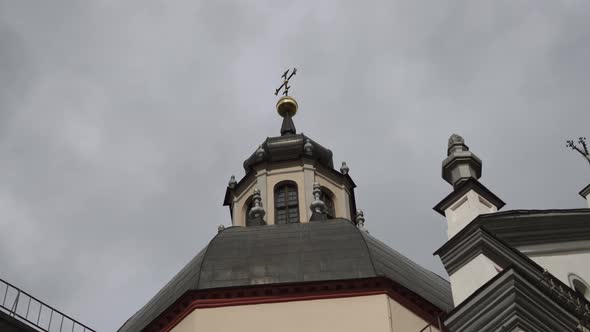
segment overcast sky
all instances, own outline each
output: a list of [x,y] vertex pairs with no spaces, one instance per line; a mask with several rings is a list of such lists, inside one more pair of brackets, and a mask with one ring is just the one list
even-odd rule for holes
[[431,254],[446,241],[445,220],[431,209],[452,190],[441,177],[441,161],[446,157],[447,139],[453,132],[462,135],[470,149],[484,161],[481,182],[507,203],[505,209],[581,208],[587,205],[577,193],[590,182],[590,167],[581,156],[565,147],[565,140],[590,134],[590,1],[554,1],[403,1],[357,2],[272,0],[268,1],[64,1],[0,0],[0,276],[99,331],[114,331],[152,296],[215,235],[218,224],[230,225],[229,211],[221,205],[229,175],[244,176],[242,163],[267,136],[279,135],[281,120],[274,108],[274,92],[285,69],[295,66],[300,70],[291,85],[301,109],[294,119],[297,129],[333,151],[336,166],[345,160],[357,185],[357,207],[364,209],[368,231],[418,263],[446,277],[437,257]]

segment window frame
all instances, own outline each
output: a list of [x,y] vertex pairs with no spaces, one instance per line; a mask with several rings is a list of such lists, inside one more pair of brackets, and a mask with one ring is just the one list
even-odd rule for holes
[[[273,192],[274,217],[275,217],[274,224],[285,224],[300,223],[301,221],[301,216],[299,206],[299,197],[298,186],[296,182],[288,180],[277,183],[274,187]],[[286,188],[284,193],[285,197],[285,201],[284,206],[278,207],[278,198],[279,192],[282,188]],[[297,221],[290,223],[289,212],[294,210],[297,214]],[[289,188],[293,188],[292,189],[295,195],[295,202],[290,204],[288,196],[290,192]],[[279,211],[285,210],[285,222],[279,223],[279,219],[278,217]]]

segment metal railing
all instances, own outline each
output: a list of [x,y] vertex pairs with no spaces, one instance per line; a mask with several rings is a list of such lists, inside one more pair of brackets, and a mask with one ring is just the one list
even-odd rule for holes
[[13,285],[1,279],[0,280],[0,309],[9,315],[26,324],[45,332],[97,332],[67,315],[53,308]]

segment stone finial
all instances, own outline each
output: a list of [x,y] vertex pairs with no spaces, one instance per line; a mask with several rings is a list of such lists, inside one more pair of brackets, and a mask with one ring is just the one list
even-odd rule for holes
[[237,184],[237,182],[234,175],[231,175],[228,185],[229,188],[234,189]]
[[321,191],[320,186],[318,182],[313,183],[313,193],[314,199],[310,205],[310,209],[314,212],[321,213],[325,213],[326,209],[326,205],[325,204],[321,199]]
[[225,226],[223,225],[219,225],[218,228],[218,233],[222,232],[225,228]]
[[348,174],[350,169],[349,168],[346,163],[346,162],[343,161],[341,166],[340,171],[343,175],[347,175]]
[[449,148],[454,145],[457,144],[464,144],[464,140],[462,136],[453,133],[450,137],[448,141],[448,146]]
[[252,218],[260,218],[262,219],[265,215],[265,211],[262,205],[261,201],[262,199],[260,194],[260,190],[257,188],[254,189],[253,198],[253,206],[248,215]]
[[259,145],[259,146],[255,153],[258,158],[260,158],[264,157],[265,151],[263,147],[261,146],[263,145]]
[[359,209],[356,214],[355,219],[356,226],[360,229],[365,229],[364,225],[365,221],[363,210]]
[[481,177],[482,163],[478,157],[470,151],[463,138],[456,134],[452,134],[448,141],[447,157],[442,164],[442,178],[449,183],[455,188],[465,181],[471,178],[478,179]]
[[307,139],[304,145],[304,151],[306,155],[310,155],[310,157],[313,153],[313,145],[309,139]]

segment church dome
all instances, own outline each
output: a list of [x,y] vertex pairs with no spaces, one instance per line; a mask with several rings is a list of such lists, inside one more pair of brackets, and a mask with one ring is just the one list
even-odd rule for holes
[[262,285],[358,279],[377,277],[384,277],[412,292],[439,308],[448,312],[452,307],[450,286],[448,282],[434,273],[423,268],[381,242],[366,232],[357,228],[351,221],[344,219],[329,220],[331,221],[250,227],[230,227],[220,231],[203,250],[198,253],[157,295],[123,325],[119,331],[140,331],[161,314],[186,292],[213,289]]

